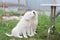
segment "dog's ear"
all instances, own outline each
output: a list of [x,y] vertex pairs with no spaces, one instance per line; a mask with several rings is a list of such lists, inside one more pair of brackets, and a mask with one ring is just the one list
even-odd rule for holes
[[36,14],[33,10],[33,14],[36,15]]
[[31,11],[35,12],[35,14],[39,15],[39,11],[33,10]]

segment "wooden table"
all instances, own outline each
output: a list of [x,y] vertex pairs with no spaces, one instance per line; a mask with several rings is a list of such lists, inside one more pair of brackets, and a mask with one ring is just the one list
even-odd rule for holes
[[50,20],[50,27],[48,29],[48,33],[47,40],[50,40],[50,30],[52,29],[54,34],[55,30],[55,17],[56,11],[56,7],[59,7],[60,5],[60,4],[40,4],[40,6],[44,6],[51,7],[51,11]]

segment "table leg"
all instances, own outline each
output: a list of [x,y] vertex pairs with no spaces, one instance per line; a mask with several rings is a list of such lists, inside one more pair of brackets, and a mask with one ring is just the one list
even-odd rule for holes
[[51,6],[51,10],[50,21],[50,26],[48,30],[48,35],[47,40],[50,40],[50,31],[52,28],[53,34],[55,31],[55,17],[54,19],[56,11],[56,6]]

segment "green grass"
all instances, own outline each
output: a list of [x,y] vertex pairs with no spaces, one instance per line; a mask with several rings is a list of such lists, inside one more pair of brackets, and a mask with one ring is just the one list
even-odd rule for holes
[[[16,38],[16,40],[47,40],[47,30],[50,25],[50,18],[47,16],[43,14],[41,14],[40,16],[39,14],[38,20],[37,33],[35,36],[31,37],[29,37],[28,39],[22,38],[24,39]],[[11,38],[12,37],[8,37],[4,34],[7,32],[7,33],[11,33],[12,28],[15,27],[18,22],[19,21],[15,20],[4,22],[0,20],[0,40],[10,40]],[[55,23],[56,29],[54,34],[51,33],[50,36],[51,34],[50,39],[51,40],[60,40],[60,17],[59,15],[56,19]]]
[[0,10],[0,14],[4,14],[2,10]]

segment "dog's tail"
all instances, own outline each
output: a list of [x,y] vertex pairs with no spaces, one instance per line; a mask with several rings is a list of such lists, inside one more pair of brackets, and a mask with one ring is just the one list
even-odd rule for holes
[[5,32],[6,35],[11,37],[13,35],[6,33]]

